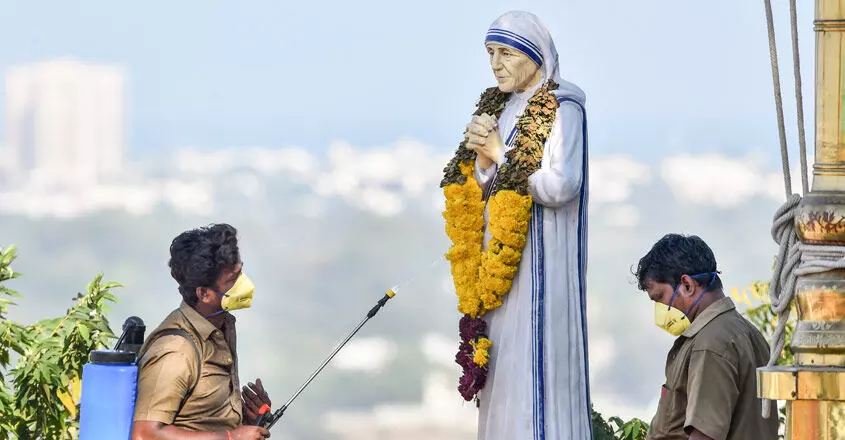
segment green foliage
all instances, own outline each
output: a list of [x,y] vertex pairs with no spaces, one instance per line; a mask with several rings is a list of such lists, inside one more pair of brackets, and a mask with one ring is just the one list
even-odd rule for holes
[[[603,419],[602,415],[593,409],[591,409],[592,413],[593,431],[593,436],[594,440],[644,440],[648,431],[649,425],[645,422],[637,418],[632,419],[627,422],[616,416],[610,417],[607,422]],[[617,426],[613,428],[608,421]]]
[[593,436],[594,440],[618,440],[614,434],[614,429],[603,418],[601,414],[591,407],[591,413],[593,428]]
[[[773,347],[774,344],[773,338],[777,322],[777,316],[771,309],[771,303],[769,295],[769,282],[757,281],[739,295],[734,291],[731,295],[751,306],[742,314],[757,327]],[[791,306],[791,312],[785,328],[785,344],[776,365],[794,365],[794,354],[790,345],[795,329],[797,313],[794,302]],[[786,412],[785,407],[779,409],[779,422],[782,432],[786,423]],[[752,297],[760,302],[756,305],[751,303],[746,292],[750,292]],[[778,437],[784,439],[783,434]]]
[[21,276],[10,267],[11,262],[16,258],[16,248],[12,246],[6,249],[0,248],[0,438],[8,438],[10,433],[14,431],[14,420],[11,416],[15,413],[14,396],[5,379],[5,373],[9,368],[11,360],[11,352],[24,353],[26,345],[26,334],[20,325],[7,319],[7,314],[10,306],[15,304],[12,298],[18,298],[21,294],[3,285],[7,281]]
[[616,435],[618,440],[644,440],[648,432],[649,426],[647,423],[637,418],[634,418],[624,423],[619,417],[611,417],[610,421],[617,425]]
[[[747,301],[750,306],[744,313],[745,317],[759,329],[765,338],[773,343],[772,339],[777,325],[777,316],[771,309],[771,303],[769,297],[769,282],[755,281],[748,289],[754,298],[760,301],[756,306]],[[794,365],[794,354],[790,346],[795,327],[797,313],[793,302],[790,316],[785,328],[785,338],[786,342],[777,363],[779,365]],[[747,296],[744,294],[742,300]]]
[[[79,293],[74,299],[74,304],[63,317],[42,320],[26,327],[5,318],[10,305],[15,304],[8,298],[21,297],[18,293],[0,284],[0,439],[76,439],[78,432],[78,412],[81,373],[91,350],[105,348],[109,340],[114,338],[107,319],[108,303],[117,301],[109,291],[120,285],[116,283],[103,283],[101,273],[88,285],[85,293]],[[0,247],[0,283],[10,280],[19,276],[10,266],[17,256],[14,246],[4,250]],[[12,351],[20,356],[15,367],[9,370]],[[1,379],[8,374],[12,377],[11,387]]]

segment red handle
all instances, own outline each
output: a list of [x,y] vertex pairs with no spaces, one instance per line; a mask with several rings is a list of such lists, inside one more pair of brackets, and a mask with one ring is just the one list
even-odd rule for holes
[[259,413],[255,421],[255,425],[262,426],[266,423],[267,419],[271,418],[270,411],[271,410],[270,406],[266,404],[262,404],[262,405],[259,409]]

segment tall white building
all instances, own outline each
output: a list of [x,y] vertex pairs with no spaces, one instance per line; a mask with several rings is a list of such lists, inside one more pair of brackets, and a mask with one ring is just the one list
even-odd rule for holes
[[118,176],[122,169],[125,145],[125,96],[123,71],[117,67],[87,64],[71,59],[60,59],[12,67],[7,71],[5,79],[5,116],[3,149],[0,155],[0,165],[9,181],[49,188],[88,186]]

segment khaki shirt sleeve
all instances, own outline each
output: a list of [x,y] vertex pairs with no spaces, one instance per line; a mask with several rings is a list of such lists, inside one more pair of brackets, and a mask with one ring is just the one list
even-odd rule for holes
[[685,425],[685,431],[689,433],[694,428],[715,440],[726,440],[730,428],[732,416],[739,395],[738,378],[738,370],[735,363],[726,357],[708,350],[694,350],[691,355],[689,365],[687,387],[687,403]]
[[163,336],[155,341],[141,360],[138,375],[137,397],[134,417],[134,421],[153,421],[168,424],[173,423],[176,413],[183,398],[195,380],[197,365],[196,355],[192,345],[183,336]]

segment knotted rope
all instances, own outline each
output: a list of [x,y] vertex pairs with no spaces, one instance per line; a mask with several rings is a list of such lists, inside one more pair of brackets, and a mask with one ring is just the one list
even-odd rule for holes
[[[772,366],[776,364],[785,345],[785,330],[790,314],[792,300],[795,294],[798,277],[840,269],[845,269],[845,247],[839,246],[809,245],[801,244],[795,231],[795,214],[801,197],[793,193],[776,213],[771,235],[779,246],[778,255],[769,290],[771,309],[777,316],[777,324],[772,338],[773,344],[767,366]],[[771,401],[763,399],[762,416],[768,419]]]
[[[785,331],[789,318],[798,276],[824,272],[833,269],[845,267],[845,248],[833,246],[809,246],[800,244],[795,229],[795,219],[801,196],[792,193],[790,172],[782,103],[776,45],[771,0],[764,0],[768,31],[768,35],[775,101],[786,197],[786,201],[776,212],[771,232],[773,239],[779,245],[777,260],[771,279],[769,293],[772,311],[777,315],[777,324],[772,339],[772,348],[767,366],[771,367],[776,364],[785,345]],[[792,36],[793,64],[801,162],[802,188],[805,197],[809,189],[803,114],[803,99],[802,95],[798,44],[796,4],[795,0],[790,0],[790,16]],[[762,407],[763,418],[769,418],[771,401],[763,398]]]

